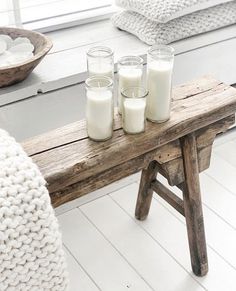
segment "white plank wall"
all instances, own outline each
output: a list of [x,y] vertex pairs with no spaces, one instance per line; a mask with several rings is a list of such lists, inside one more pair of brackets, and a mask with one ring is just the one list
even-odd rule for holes
[[40,94],[22,101],[15,102],[0,108],[0,127],[5,129],[16,138],[17,141],[21,141],[27,138],[53,129],[64,125],[84,118],[85,114],[85,101],[86,103],[84,86],[80,85],[72,86],[45,94]]
[[[195,291],[199,290],[220,291],[236,291],[236,254],[235,250],[236,240],[236,166],[235,161],[236,139],[236,128],[217,138],[214,148],[212,163],[210,169],[201,174],[201,183],[209,261],[209,274],[202,278],[196,277],[191,270],[186,229],[184,218],[164,201],[156,195],[153,200],[148,220],[141,222],[134,219],[134,211],[138,188],[138,176],[133,177],[136,182],[132,181],[120,189],[110,193],[104,192],[104,196],[100,195],[93,201],[84,201],[76,208],[58,216],[62,231],[64,244],[67,250],[69,269],[71,273],[72,288],[70,291],[78,290],[85,291],[89,290],[116,291],[127,290],[144,291],[148,290],[163,291]],[[177,195],[181,194],[176,187],[175,191]],[[160,178],[166,184],[165,178]]]
[[[132,54],[144,55],[149,47],[140,41],[135,37],[123,31],[118,30],[112,26],[109,20],[105,20],[98,22],[89,24],[57,31],[50,33],[54,46],[52,50],[49,54],[28,78],[24,82],[0,90],[0,127],[6,129],[19,141],[69,123],[84,117],[85,107],[84,80],[86,77],[86,60],[85,55],[89,47],[96,45],[107,45],[114,49],[116,61],[120,56]],[[174,85],[179,84],[202,75],[211,73],[223,81],[230,84],[236,83],[235,66],[236,68],[236,58],[234,57],[236,48],[236,24],[228,27],[190,38],[173,43],[176,52],[175,65],[173,80]]]
[[[6,129],[19,141],[27,138],[64,125],[71,122],[84,118],[85,114],[85,97],[84,82],[79,84],[70,86],[50,92],[31,97],[17,102],[13,102],[7,105],[2,105],[7,100],[12,101],[12,97],[10,93],[6,95],[2,95],[0,99],[0,127]],[[236,49],[236,38],[193,50],[179,54],[175,58],[175,63],[173,79],[173,85],[180,84],[205,74],[213,74],[217,78],[227,83],[232,83],[236,82],[235,68],[236,66],[236,58],[228,57],[233,55]],[[58,70],[55,66],[54,71],[58,72],[64,65],[63,61],[58,64]]]

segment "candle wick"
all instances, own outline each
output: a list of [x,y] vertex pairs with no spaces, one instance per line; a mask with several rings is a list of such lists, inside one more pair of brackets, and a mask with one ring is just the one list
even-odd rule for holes
[[98,82],[98,86],[100,89],[101,85],[100,87],[100,82]]
[[133,91],[132,93],[132,97],[135,98],[135,95]]

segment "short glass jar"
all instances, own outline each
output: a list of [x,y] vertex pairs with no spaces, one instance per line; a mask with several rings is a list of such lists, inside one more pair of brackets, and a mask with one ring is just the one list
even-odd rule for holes
[[114,54],[112,50],[108,47],[101,46],[97,46],[89,49],[87,53],[87,68],[89,76],[89,77],[96,76],[104,76],[109,77],[113,79],[114,75]]
[[149,49],[147,58],[147,86],[149,93],[147,100],[146,118],[151,121],[159,123],[167,121],[170,117],[171,94],[172,88],[172,74],[174,59],[174,50],[171,46],[163,45],[154,45]]
[[140,133],[145,131],[145,122],[146,124],[145,116],[146,102],[146,98],[148,94],[148,92],[144,87],[138,86],[140,87],[130,87],[121,91],[122,96],[123,100],[123,110],[122,117],[123,129],[126,133],[131,134],[135,134]]
[[87,132],[90,139],[97,141],[103,141],[111,138],[113,133],[114,106],[113,95],[113,82],[111,78],[102,76],[94,76],[89,78],[85,81],[86,87],[87,104],[86,105],[86,116]]
[[122,114],[122,111],[123,103],[121,91],[126,89],[130,87],[135,87],[142,86],[143,70],[143,64],[144,62],[142,58],[138,56],[124,56],[118,60],[118,109],[120,114]]

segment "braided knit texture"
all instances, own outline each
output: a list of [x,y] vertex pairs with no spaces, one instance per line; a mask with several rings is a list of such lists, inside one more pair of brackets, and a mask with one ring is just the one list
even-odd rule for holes
[[152,21],[140,14],[130,11],[124,11],[116,14],[111,18],[114,25],[121,29],[129,32],[135,35],[147,44],[152,45],[156,43],[161,44],[168,44],[172,42],[186,38],[191,36],[210,31],[236,23],[236,1],[234,1],[192,13],[170,21],[166,23],[160,23]]
[[65,257],[62,247],[62,242],[57,220],[50,202],[49,194],[45,186],[45,181],[37,167],[27,155],[19,144],[3,130],[0,130],[0,291],[66,291],[68,287],[68,277],[66,269]]
[[161,23],[165,23],[171,20],[191,13],[211,7],[228,2],[233,0],[116,0],[116,5],[117,5],[124,9],[136,12],[144,16],[153,21]]

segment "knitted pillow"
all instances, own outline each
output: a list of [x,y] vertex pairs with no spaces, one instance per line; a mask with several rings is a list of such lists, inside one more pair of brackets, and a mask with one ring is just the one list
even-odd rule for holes
[[135,35],[148,44],[151,45],[155,43],[166,44],[185,38],[198,34],[206,32],[236,23],[236,1],[234,1],[200,11],[172,20],[165,24],[152,21],[141,15],[135,12],[125,11],[117,14],[112,17],[113,24],[119,28],[127,31]]
[[45,185],[45,181],[42,176],[37,167],[27,155],[19,144],[4,131],[0,129],[0,291],[66,291],[68,284],[64,253],[62,247],[62,243],[57,221],[52,208],[49,195]]
[[165,23],[176,18],[201,10],[221,4],[228,2],[233,0],[116,0],[116,4],[122,8],[132,11],[136,12],[148,18],[148,19],[162,23]]

